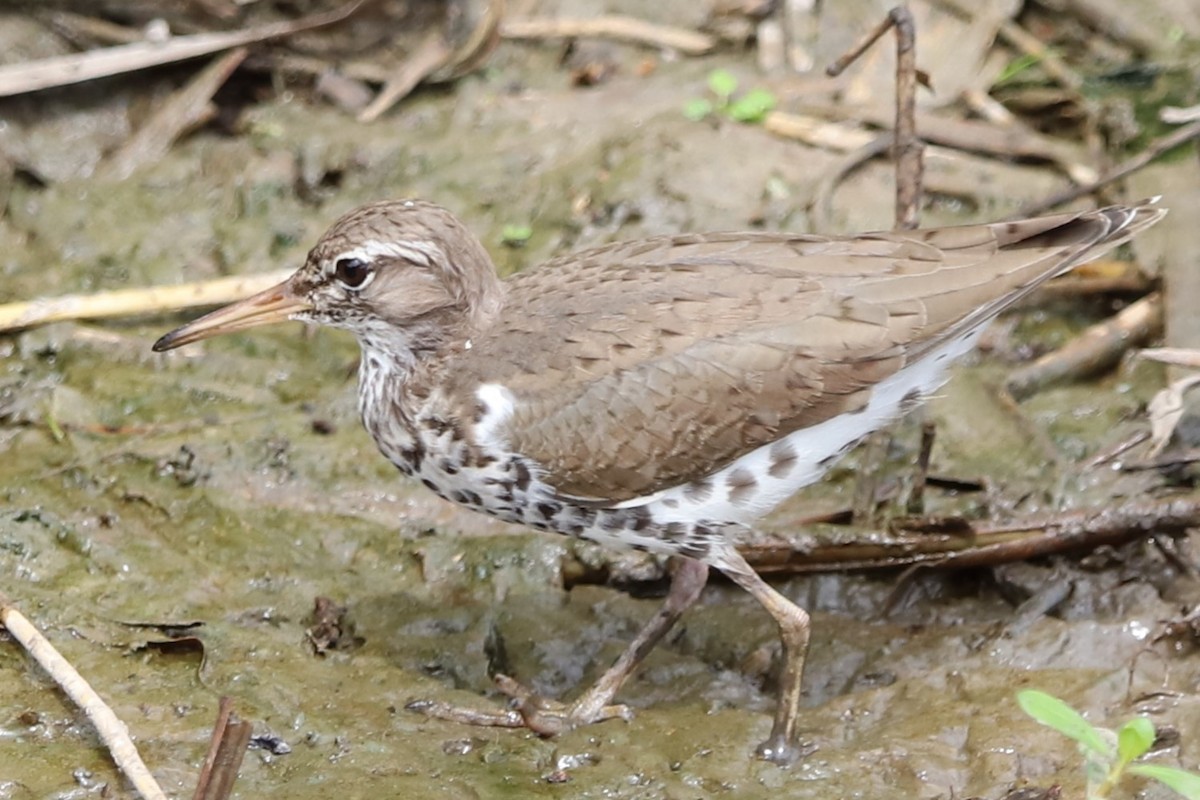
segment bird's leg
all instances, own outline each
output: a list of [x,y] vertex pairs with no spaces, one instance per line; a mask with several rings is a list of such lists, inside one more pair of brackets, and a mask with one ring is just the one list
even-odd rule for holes
[[801,686],[810,633],[810,617],[806,611],[793,603],[766,583],[730,545],[716,559],[721,570],[732,580],[747,591],[771,614],[778,626],[783,646],[783,669],[779,679],[779,695],[773,723],[769,738],[758,746],[756,754],[759,758],[783,765],[792,763],[805,753],[798,747],[796,726],[801,696]]
[[565,704],[543,698],[506,675],[495,676],[497,687],[514,701],[515,709],[490,712],[459,708],[435,701],[416,701],[406,707],[435,717],[469,724],[505,727],[526,727],[542,735],[555,735],[584,725],[616,718],[629,720],[631,713],[625,705],[611,703],[615,694],[653,648],[673,627],[685,611],[697,601],[707,581],[708,565],[692,559],[677,557],[672,559],[673,572],[668,593],[661,608],[639,632],[611,667],[573,703]]

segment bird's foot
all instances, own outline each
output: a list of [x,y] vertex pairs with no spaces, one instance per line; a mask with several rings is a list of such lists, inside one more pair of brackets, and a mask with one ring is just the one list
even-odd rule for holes
[[542,736],[555,736],[585,725],[614,719],[631,720],[633,715],[631,710],[623,704],[610,704],[600,701],[593,692],[586,693],[576,702],[568,704],[544,697],[506,675],[495,675],[494,680],[499,691],[509,697],[511,709],[489,711],[460,707],[439,701],[421,700],[408,703],[405,708],[436,718],[469,725],[514,728],[525,727]]

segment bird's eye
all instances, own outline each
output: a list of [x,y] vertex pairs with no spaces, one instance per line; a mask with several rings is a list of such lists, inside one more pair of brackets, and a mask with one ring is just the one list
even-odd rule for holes
[[349,257],[339,259],[335,264],[335,277],[348,288],[361,288],[366,282],[372,271],[369,263],[359,258]]

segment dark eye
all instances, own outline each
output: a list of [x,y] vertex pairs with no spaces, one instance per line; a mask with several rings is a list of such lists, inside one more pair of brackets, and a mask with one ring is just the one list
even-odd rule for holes
[[358,288],[364,285],[371,273],[370,264],[362,259],[350,257],[339,259],[335,265],[335,277],[349,288]]

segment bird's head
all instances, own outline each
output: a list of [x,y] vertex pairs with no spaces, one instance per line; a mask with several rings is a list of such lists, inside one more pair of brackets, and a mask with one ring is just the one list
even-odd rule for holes
[[217,310],[163,336],[152,347],[158,352],[203,339],[288,319],[307,321],[351,330],[364,345],[415,351],[435,346],[456,328],[479,322],[497,309],[501,291],[491,260],[477,239],[451,213],[437,205],[411,200],[377,202],[349,212],[334,223],[310,251],[304,265],[287,280],[256,295]]

